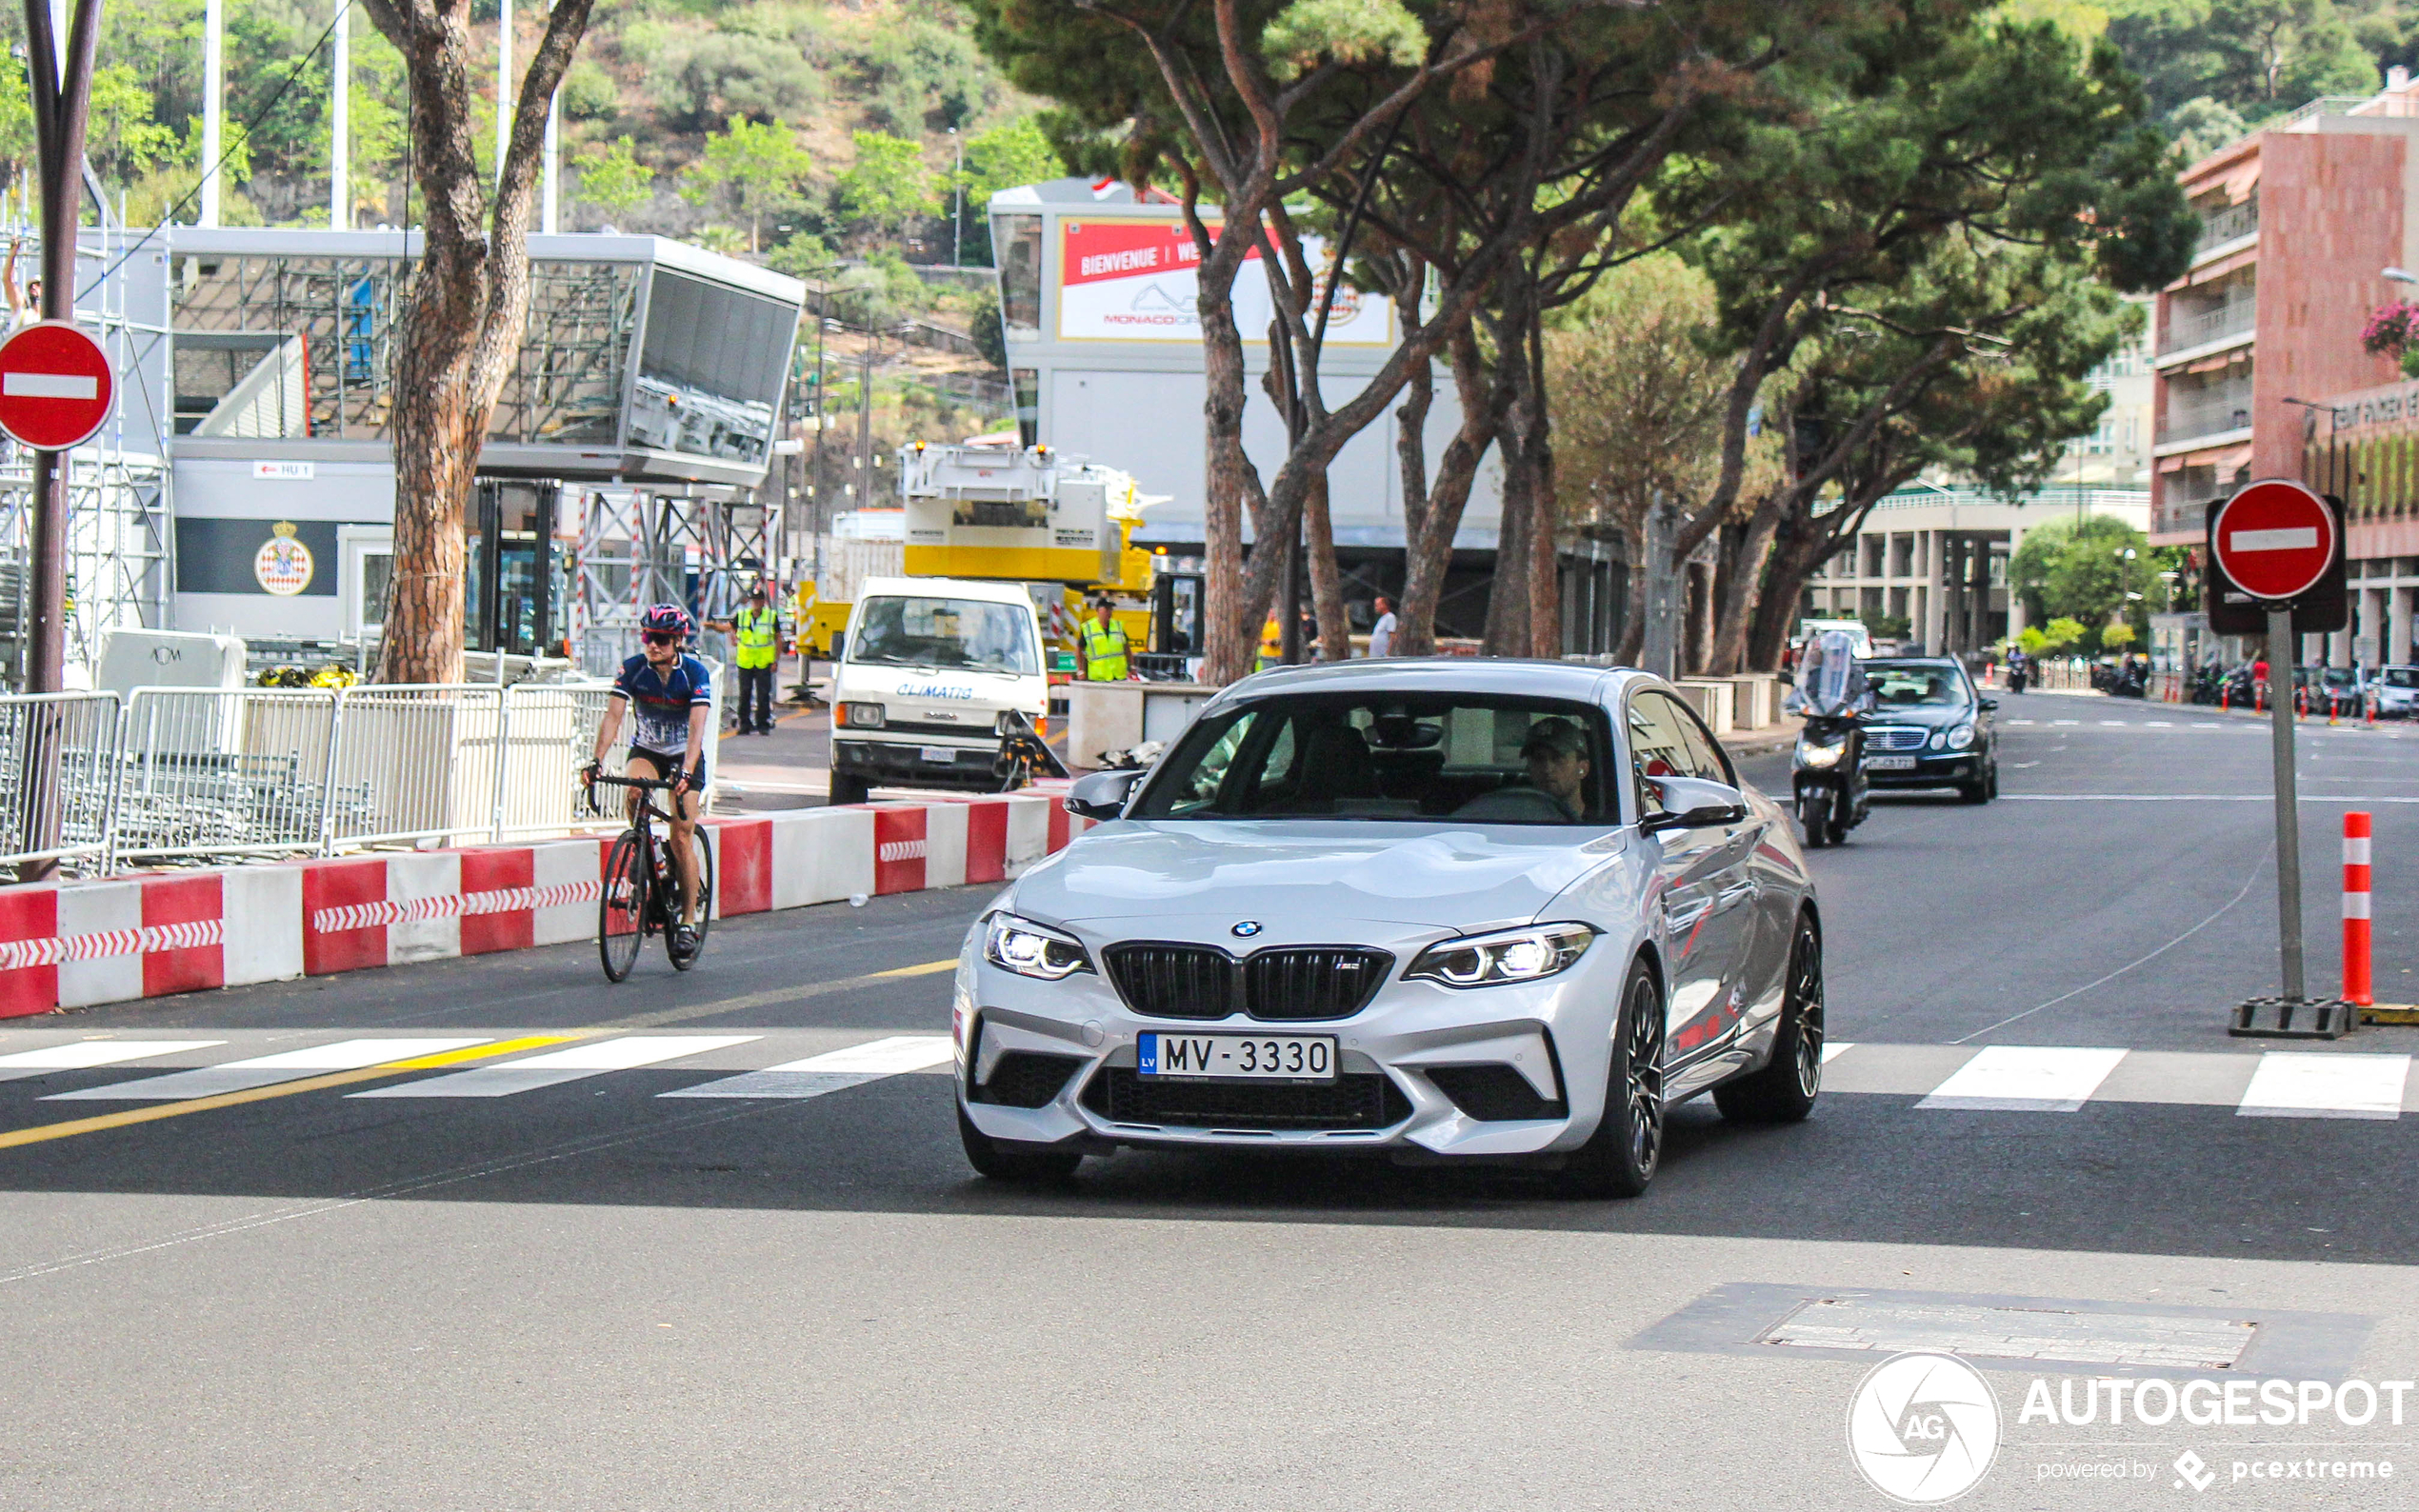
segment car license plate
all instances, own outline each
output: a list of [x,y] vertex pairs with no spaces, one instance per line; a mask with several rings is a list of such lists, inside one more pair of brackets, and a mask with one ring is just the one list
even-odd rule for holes
[[1147,1078],[1199,1081],[1220,1080],[1331,1083],[1336,1077],[1337,1042],[1333,1036],[1272,1035],[1269,1036],[1185,1035],[1147,1032],[1138,1036],[1139,1074]]
[[1916,766],[1917,757],[1910,755],[1877,755],[1865,758],[1864,765],[1869,770],[1911,770]]
[[920,760],[929,764],[954,765],[958,752],[954,747],[944,747],[925,746],[920,748]]

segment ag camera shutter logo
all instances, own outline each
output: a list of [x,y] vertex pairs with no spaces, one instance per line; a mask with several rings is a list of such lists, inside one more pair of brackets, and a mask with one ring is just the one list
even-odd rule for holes
[[1894,1501],[1910,1505],[1930,1505],[1953,1501],[1978,1484],[1992,1464],[2002,1437],[1998,1401],[1982,1376],[1958,1357],[1943,1353],[1917,1351],[1897,1355],[1867,1373],[1851,1399],[1847,1426],[1849,1448],[1861,1474],[1876,1490]]

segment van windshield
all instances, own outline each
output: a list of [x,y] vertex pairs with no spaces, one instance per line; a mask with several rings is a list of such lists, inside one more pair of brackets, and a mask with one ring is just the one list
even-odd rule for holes
[[1021,676],[1040,675],[1040,662],[1030,607],[1020,605],[939,597],[879,597],[866,601],[847,652],[850,663],[973,670]]

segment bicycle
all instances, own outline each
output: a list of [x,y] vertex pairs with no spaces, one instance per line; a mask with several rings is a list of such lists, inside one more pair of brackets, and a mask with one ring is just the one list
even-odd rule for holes
[[616,777],[599,773],[589,786],[588,800],[595,807],[594,785],[602,784],[640,790],[640,804],[630,826],[614,839],[604,866],[597,945],[608,981],[619,983],[627,979],[649,934],[664,934],[668,958],[676,970],[688,971],[702,954],[712,913],[713,856],[703,828],[693,830],[693,876],[696,884],[695,947],[685,955],[676,948],[678,881],[670,869],[669,846],[656,835],[655,821],[669,825],[673,817],[656,803],[653,793],[672,788],[672,780]]

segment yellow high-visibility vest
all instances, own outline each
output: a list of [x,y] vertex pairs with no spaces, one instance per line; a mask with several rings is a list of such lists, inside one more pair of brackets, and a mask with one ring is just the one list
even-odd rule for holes
[[777,612],[769,607],[762,610],[742,607],[733,616],[736,647],[734,660],[743,668],[768,667],[775,665],[778,656],[777,638]]
[[1124,680],[1128,675],[1128,636],[1113,621],[1105,627],[1096,621],[1086,621],[1083,626],[1083,645],[1086,660],[1087,680],[1099,681]]

